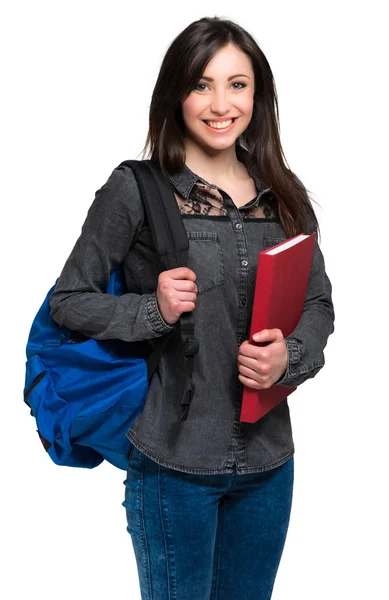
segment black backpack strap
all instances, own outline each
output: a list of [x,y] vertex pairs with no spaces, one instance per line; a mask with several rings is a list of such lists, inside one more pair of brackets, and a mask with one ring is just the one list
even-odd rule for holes
[[168,269],[186,265],[189,245],[187,234],[177,204],[173,191],[173,186],[162,172],[157,162],[153,161],[134,161],[124,163],[132,168],[138,184],[146,211],[156,250]]
[[189,408],[194,392],[193,374],[194,358],[199,349],[199,343],[194,334],[194,326],[193,313],[183,313],[180,318],[181,326],[181,335],[184,345],[184,352],[186,360],[187,376],[187,385],[181,402],[182,410],[181,421],[186,420],[188,414]]
[[[120,166],[127,166],[131,168],[136,178],[139,187],[151,230],[155,247],[167,270],[187,265],[189,244],[188,237],[178,208],[172,185],[162,171],[158,163],[150,160],[144,161],[131,160],[122,162]],[[182,400],[182,413],[181,420],[186,420],[194,389],[194,385],[192,379],[194,358],[199,348],[198,340],[194,337],[194,323],[193,314],[191,312],[182,314],[178,323],[172,332],[154,341],[153,345],[154,349],[147,360],[148,378],[150,379],[171,337],[175,335],[180,336],[183,343],[187,372],[187,384]]]

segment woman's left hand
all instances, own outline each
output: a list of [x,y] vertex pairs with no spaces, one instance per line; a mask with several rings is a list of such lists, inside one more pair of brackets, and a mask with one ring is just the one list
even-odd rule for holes
[[238,379],[246,386],[255,389],[266,389],[270,387],[283,376],[286,370],[288,358],[288,351],[286,343],[282,333],[280,329],[266,329],[253,335],[253,342],[268,342],[267,346],[258,346],[247,341],[243,342],[239,348],[238,359],[239,374]]

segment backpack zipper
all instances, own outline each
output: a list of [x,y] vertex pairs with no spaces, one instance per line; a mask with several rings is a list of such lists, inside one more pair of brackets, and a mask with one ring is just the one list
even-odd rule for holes
[[39,383],[43,378],[46,375],[47,371],[43,371],[35,378],[24,394],[24,400],[28,405],[28,400],[27,402],[28,397],[32,391]]

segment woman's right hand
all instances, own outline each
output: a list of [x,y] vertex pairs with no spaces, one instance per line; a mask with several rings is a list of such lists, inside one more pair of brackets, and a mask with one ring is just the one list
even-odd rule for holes
[[159,273],[158,284],[156,295],[159,310],[162,317],[167,324],[172,325],[178,321],[182,313],[186,312],[190,312],[194,310],[197,298],[198,289],[195,282],[196,278],[196,274],[190,269],[186,267],[180,267]]

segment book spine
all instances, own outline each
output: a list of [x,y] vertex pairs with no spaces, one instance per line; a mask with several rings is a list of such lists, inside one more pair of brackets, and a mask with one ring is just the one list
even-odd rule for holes
[[[267,327],[273,286],[275,261],[272,255],[263,254],[259,257],[253,306],[253,316],[250,329],[250,343],[254,343],[252,340],[252,335]],[[260,307],[260,311],[254,311],[254,306]]]
[[[263,346],[268,345],[265,343],[257,343],[253,341],[252,336],[265,328],[268,320],[270,306],[270,302],[273,285],[274,273],[274,256],[263,254],[259,256],[256,281],[253,306],[253,314],[256,312],[256,319],[252,319],[250,331],[250,343],[259,346]],[[258,419],[259,413],[259,390],[244,386],[242,402],[242,406],[241,419],[250,422],[254,422]],[[261,306],[261,311],[254,311],[254,306]]]

